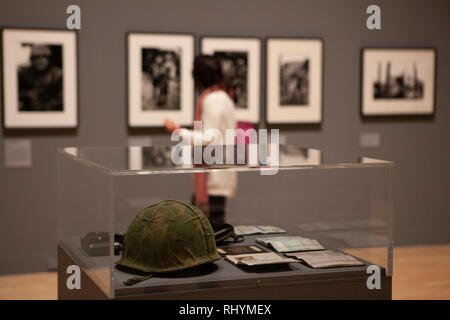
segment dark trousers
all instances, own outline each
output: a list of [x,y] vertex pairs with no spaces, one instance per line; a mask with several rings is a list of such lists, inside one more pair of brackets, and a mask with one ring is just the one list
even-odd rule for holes
[[[221,225],[225,223],[225,213],[226,197],[224,196],[209,196],[208,198],[210,215],[209,220],[212,226],[217,226]],[[192,203],[195,204],[195,195],[193,195],[192,199]]]

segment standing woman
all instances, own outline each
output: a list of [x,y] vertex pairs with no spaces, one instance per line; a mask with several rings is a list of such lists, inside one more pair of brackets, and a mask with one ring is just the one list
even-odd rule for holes
[[[224,82],[220,61],[212,56],[206,55],[201,55],[195,58],[194,65],[193,74],[196,90],[200,93],[195,112],[195,121],[202,121],[202,130],[215,129],[219,130],[225,140],[226,134],[226,129],[236,129],[236,122],[234,116],[234,112],[235,106],[226,89]],[[237,174],[234,172],[212,172],[208,173],[195,173],[195,205],[203,210],[209,218],[212,225],[216,226],[225,223],[225,212],[226,198],[234,196],[237,185]],[[184,141],[190,141],[193,145],[194,137],[194,130],[180,129],[180,135]],[[165,126],[168,132],[172,132],[181,127],[170,120],[166,119]],[[212,143],[217,144],[222,142],[214,141],[214,137],[206,137],[202,134],[202,144],[205,145]]]

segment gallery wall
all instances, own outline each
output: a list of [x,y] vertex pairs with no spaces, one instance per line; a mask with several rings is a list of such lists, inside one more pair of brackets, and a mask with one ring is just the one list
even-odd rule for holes
[[[289,143],[338,152],[365,155],[394,161],[396,166],[393,185],[393,193],[395,204],[395,245],[428,244],[450,242],[450,149],[450,104],[449,100],[450,74],[450,2],[446,0],[424,1],[376,1],[382,11],[382,30],[367,30],[365,9],[373,2],[356,0],[338,1],[331,0],[313,1],[264,0],[240,1],[181,0],[119,1],[1,0],[0,5],[0,27],[65,28],[67,5],[75,3],[81,7],[81,29],[78,33],[79,125],[76,130],[42,130],[20,131],[1,130],[0,138],[0,274],[48,270],[56,266],[56,193],[56,148],[64,146],[113,146],[127,144],[130,139],[151,137],[153,144],[168,143],[168,137],[162,130],[148,129],[127,129],[126,112],[126,33],[130,31],[193,33],[197,35],[196,49],[200,48],[198,38],[203,35],[268,37],[273,36],[300,37],[320,37],[324,40],[323,119],[322,125],[294,125],[281,127],[282,139]],[[436,112],[434,117],[404,117],[392,119],[362,119],[360,115],[360,53],[362,47],[432,47],[437,49],[437,67]],[[30,168],[12,169],[3,164],[5,142],[28,138],[32,147],[32,163]],[[361,134],[374,134],[380,138],[379,146],[369,148],[360,146]],[[261,67],[261,114],[264,119],[265,105],[265,68]],[[262,65],[267,56],[262,51]]]

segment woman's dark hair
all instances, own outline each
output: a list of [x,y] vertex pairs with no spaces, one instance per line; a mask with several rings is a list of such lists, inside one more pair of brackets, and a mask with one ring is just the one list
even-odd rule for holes
[[223,83],[223,76],[222,71],[221,64],[219,60],[213,56],[209,55],[200,55],[195,58],[194,63],[193,74],[194,80],[196,85],[202,88],[207,88],[214,85]]

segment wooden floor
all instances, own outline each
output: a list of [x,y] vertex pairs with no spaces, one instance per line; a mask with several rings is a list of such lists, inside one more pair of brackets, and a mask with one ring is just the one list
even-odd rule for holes
[[394,249],[394,266],[393,289],[393,299],[450,299],[450,244],[443,246],[402,247]]
[[[399,247],[394,249],[393,299],[450,299],[450,245],[440,245],[438,246],[429,246]],[[47,273],[41,273],[1,276],[0,279],[0,299],[57,299],[57,279],[56,272],[49,272]]]

